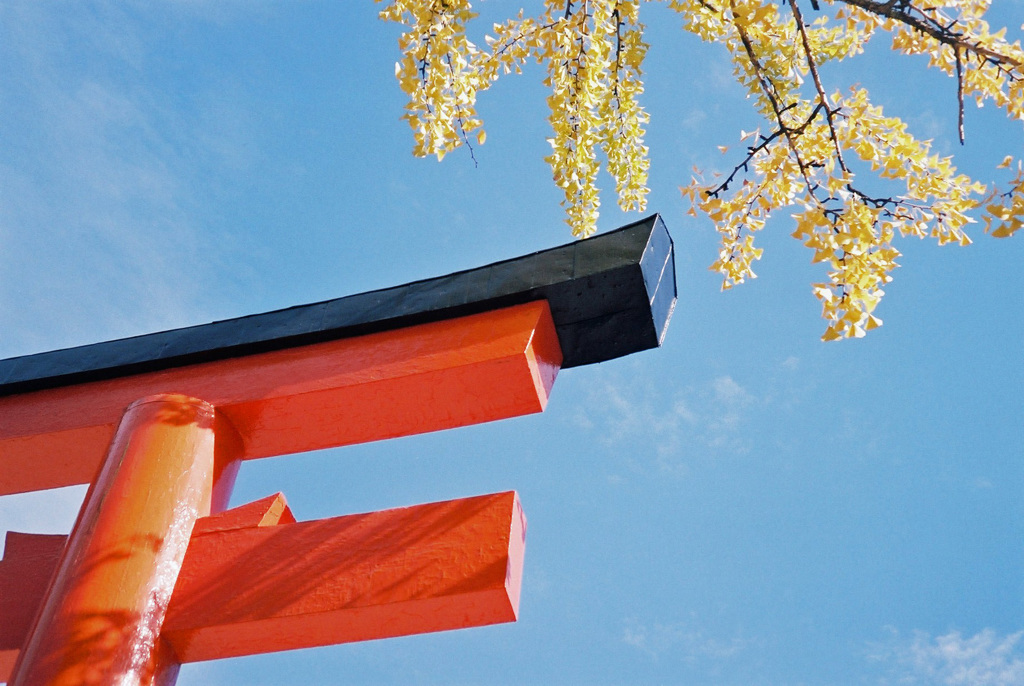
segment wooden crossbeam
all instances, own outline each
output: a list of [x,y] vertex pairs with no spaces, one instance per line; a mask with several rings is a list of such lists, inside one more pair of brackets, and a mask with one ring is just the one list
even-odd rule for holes
[[125,407],[138,398],[170,391],[203,399],[234,427],[242,442],[240,459],[267,457],[432,431],[542,411],[562,360],[548,304],[542,301],[464,317],[380,333],[137,375],[37,391],[0,398],[0,495],[88,483],[97,471]]
[[[515,621],[518,609],[526,528],[525,517],[514,491],[404,508],[297,523],[280,494],[197,521],[161,632],[181,663]],[[8,534],[6,554],[0,566],[0,681],[6,680],[64,545],[64,536]]]
[[309,522],[202,532],[194,535],[171,602],[162,634],[183,662],[196,661],[381,638],[514,621],[517,617],[525,535],[525,519],[514,491],[497,494]]

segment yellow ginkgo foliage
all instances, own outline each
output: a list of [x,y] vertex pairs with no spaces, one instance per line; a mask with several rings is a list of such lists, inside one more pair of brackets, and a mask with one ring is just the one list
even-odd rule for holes
[[[734,73],[765,122],[761,131],[740,133],[744,147],[730,173],[707,183],[699,173],[681,190],[695,213],[707,215],[721,235],[721,249],[711,268],[723,276],[723,289],[755,276],[751,264],[762,256],[753,239],[772,212],[789,207],[796,227],[791,235],[813,251],[813,260],[827,265],[828,281],[812,285],[828,324],[823,340],[862,336],[882,323],[873,313],[901,253],[892,245],[897,236],[933,237],[941,243],[969,244],[965,226],[980,217],[991,236],[1008,237],[1024,226],[1024,164],[1010,155],[999,166],[1008,177],[1003,187],[985,185],[957,172],[950,158],[932,153],[929,142],[916,139],[899,118],[886,116],[862,88],[835,89],[823,83],[820,65],[858,54],[875,33],[887,32],[897,53],[928,56],[930,66],[956,79],[962,139],[964,100],[992,103],[1012,119],[1024,120],[1024,49],[984,21],[991,0],[661,0],[681,16],[683,28],[707,42],[720,43],[732,57]],[[405,116],[415,133],[414,154],[442,156],[461,145],[485,140],[475,107],[477,95],[502,75],[518,71],[532,59],[546,70],[552,153],[547,157],[574,235],[585,238],[595,230],[601,200],[596,182],[602,160],[615,183],[618,201],[623,210],[645,209],[649,160],[643,139],[648,116],[638,102],[643,91],[642,68],[646,50],[638,0],[542,0],[529,16],[525,10],[493,28],[482,46],[467,39],[466,27],[476,16],[469,0],[388,0],[380,17],[405,25],[396,75],[409,100]]]

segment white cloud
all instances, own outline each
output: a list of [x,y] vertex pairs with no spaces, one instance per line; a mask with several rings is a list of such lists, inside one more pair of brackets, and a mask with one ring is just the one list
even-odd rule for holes
[[607,445],[617,446],[627,443],[636,448],[629,453],[635,458],[648,455],[657,471],[680,475],[687,473],[689,461],[696,455],[744,455],[752,449],[754,442],[746,429],[751,412],[761,410],[768,404],[729,375],[722,375],[685,388],[666,388],[650,379],[607,375],[588,384],[587,401],[576,411],[575,422],[578,427],[596,432],[598,439]]
[[738,637],[723,639],[709,636],[702,630],[681,622],[665,624],[656,622],[648,626],[631,619],[626,622],[622,636],[623,642],[655,659],[664,658],[679,659],[692,664],[701,661],[719,661],[731,658],[741,653],[749,644],[748,640]]
[[909,639],[902,638],[896,630],[890,630],[891,636],[887,642],[873,646],[867,659],[884,667],[888,673],[881,683],[938,686],[1021,686],[1024,682],[1024,630],[1002,636],[989,627],[973,635],[965,637],[957,630],[935,637],[925,632],[915,631]]
[[720,403],[732,406],[742,406],[748,404],[754,399],[747,391],[729,376],[722,376],[714,379],[711,384],[716,398]]
[[722,376],[714,379],[711,384],[716,412],[709,417],[708,428],[713,437],[709,445],[730,447],[733,451],[742,453],[749,451],[750,442],[742,440],[739,430],[742,422],[744,410],[756,400],[752,395],[729,376]]

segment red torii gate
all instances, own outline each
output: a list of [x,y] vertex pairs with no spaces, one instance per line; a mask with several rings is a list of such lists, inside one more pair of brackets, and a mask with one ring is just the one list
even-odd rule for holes
[[281,493],[225,512],[240,461],[431,431],[542,411],[559,368],[594,363],[660,345],[676,298],[672,242],[657,215],[632,225],[580,242],[445,277],[271,313],[83,347],[0,361],[0,495],[91,483],[70,537],[8,533],[0,573],[0,678],[15,686],[63,684],[174,684],[180,663],[514,621],[518,608],[526,525],[517,495],[509,492],[325,520],[296,523]]

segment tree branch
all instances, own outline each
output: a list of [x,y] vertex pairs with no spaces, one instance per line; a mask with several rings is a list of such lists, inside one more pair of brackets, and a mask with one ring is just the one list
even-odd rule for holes
[[740,38],[753,70],[764,93],[770,103],[779,127],[779,131],[783,134],[803,177],[810,195],[814,198],[814,190],[816,186],[811,180],[807,163],[803,160],[792,135],[801,133],[817,115],[820,105],[813,110],[809,118],[800,127],[792,128],[787,126],[783,118],[783,113],[795,105],[781,107],[776,96],[777,90],[774,84],[765,73],[756,52],[744,27],[738,20],[733,6],[733,24]]
[[933,38],[943,44],[977,54],[996,64],[1021,69],[1024,65],[1020,60],[965,39],[964,34],[958,33],[928,17],[922,13],[922,17],[913,16],[906,8],[917,9],[906,0],[890,0],[886,2],[879,2],[875,0],[840,0],[846,4],[858,7],[874,14],[892,19],[903,23]]
[[824,110],[830,133],[830,138],[836,151],[836,157],[840,167],[844,172],[850,173],[845,162],[833,119],[834,112],[823,86],[811,49],[805,23],[796,0],[789,0],[796,24],[801,36],[802,45],[809,69],[817,92],[820,105]]
[[[776,130],[766,137],[761,135],[761,141],[755,146],[748,147],[746,158],[740,163],[735,166],[732,172],[725,180],[715,188],[706,190],[705,194],[710,197],[716,197],[723,192],[728,190],[729,186],[740,171],[748,171],[749,165],[756,155],[769,147],[770,143],[776,139],[784,136],[788,139],[790,135],[800,135],[814,120],[824,106],[820,104],[814,108],[809,116],[799,127],[785,127],[780,124],[780,128]],[[793,151],[802,170],[806,167],[796,151]],[[810,191],[816,186],[811,184],[805,173],[804,177]]]
[[964,116],[964,96],[963,67],[961,57],[961,52],[959,47],[954,47],[957,83],[958,117],[958,126],[959,140],[962,146],[965,144]]

